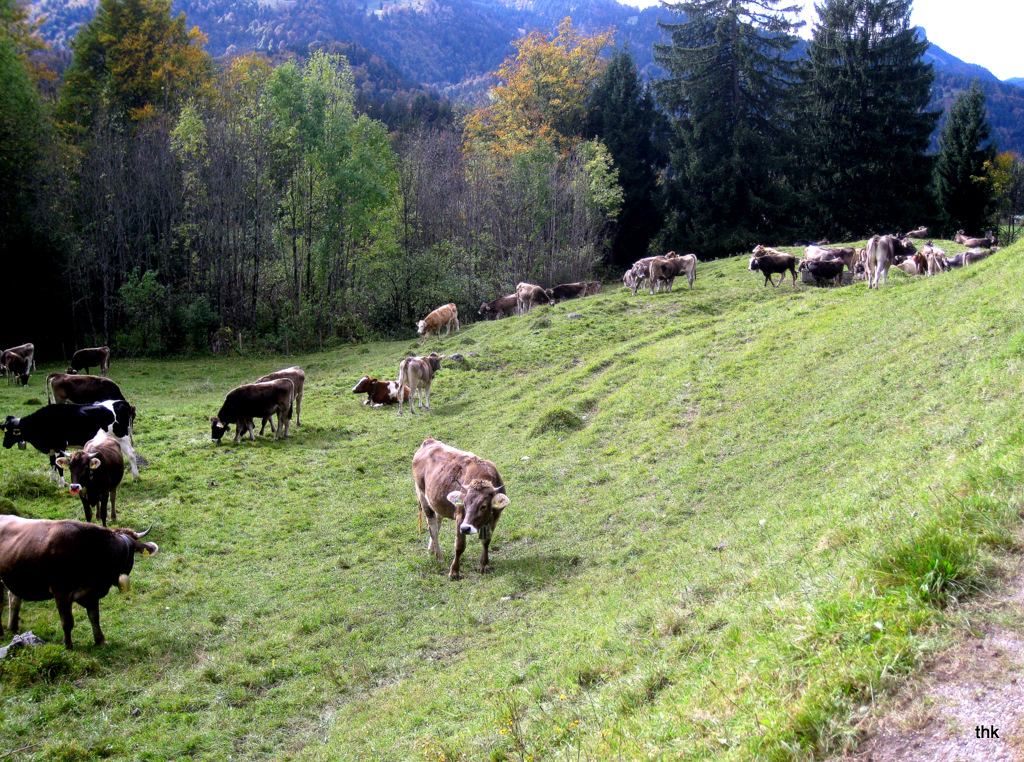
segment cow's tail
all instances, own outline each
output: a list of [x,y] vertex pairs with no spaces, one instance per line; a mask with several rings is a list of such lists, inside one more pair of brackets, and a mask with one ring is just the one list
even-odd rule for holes
[[[399,388],[399,411],[401,412],[403,407],[404,391],[406,385],[407,373],[407,364],[404,359],[399,365],[398,390]],[[410,404],[414,403],[410,395],[410,397]]]
[[424,512],[421,504],[419,508],[418,521],[418,532],[422,533],[423,530]]
[[52,379],[55,374],[53,373],[47,375],[46,379],[46,383],[47,397],[48,404],[52,404],[52,389],[51,385]]

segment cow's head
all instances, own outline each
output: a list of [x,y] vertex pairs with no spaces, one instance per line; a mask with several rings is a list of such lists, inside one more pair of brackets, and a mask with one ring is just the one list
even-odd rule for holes
[[144,531],[140,533],[128,528],[120,527],[114,528],[110,531],[121,539],[124,546],[124,560],[118,569],[119,573],[116,582],[121,592],[127,593],[130,589],[130,582],[129,575],[133,568],[136,554],[140,554],[146,557],[156,554],[159,550],[159,546],[152,542],[141,542],[142,538],[149,534],[153,526],[151,526]]
[[749,262],[748,269],[750,271],[754,271],[758,269],[756,266],[758,259],[757,255],[752,256]]
[[427,324],[425,320],[420,320],[416,322],[417,331],[419,335],[424,335],[427,331]]
[[59,457],[54,461],[58,467],[69,469],[71,482],[69,488],[71,495],[77,495],[91,483],[92,472],[99,468],[102,464],[97,453],[81,451],[73,453],[70,457],[66,456]]
[[510,500],[504,492],[504,486],[500,484],[496,487],[484,479],[474,479],[467,485],[459,484],[462,489],[448,493],[447,498],[456,508],[456,517],[459,521],[459,532],[466,535],[479,533],[483,542],[489,541],[492,525],[496,522],[504,508],[509,504]]
[[73,367],[69,367],[65,372],[66,374],[71,375],[77,375],[77,370]]
[[478,315],[488,314],[491,310],[491,309],[488,303],[484,302],[486,303],[482,303],[478,311]]
[[20,427],[21,419],[8,415],[5,421],[0,426],[4,433],[3,448],[10,449],[17,443],[20,449],[26,449],[26,445]]
[[363,393],[368,393],[372,392],[373,387],[377,380],[368,376],[363,376],[352,389],[351,392],[356,394]]
[[228,431],[230,427],[230,424],[224,423],[216,416],[212,416],[210,420],[211,422],[211,436],[212,440],[218,443]]

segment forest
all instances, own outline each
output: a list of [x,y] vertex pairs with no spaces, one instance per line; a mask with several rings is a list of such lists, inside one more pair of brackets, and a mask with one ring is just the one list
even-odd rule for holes
[[[529,280],[545,286],[597,276],[608,280],[646,253],[679,248],[707,259],[747,251],[752,245],[904,231],[925,223],[944,234],[962,227],[972,233],[1013,221],[1024,209],[1024,164],[1017,154],[996,152],[978,85],[954,98],[935,153],[929,144],[941,113],[927,109],[935,73],[922,59],[928,45],[909,24],[910,0],[827,0],[805,59],[794,59],[796,16],[784,3],[680,2],[652,53],[665,76],[645,82],[630,51],[612,47],[612,31],[584,34],[567,17],[553,31],[533,31],[514,41],[485,103],[459,104],[416,88],[355,42],[333,41],[311,46],[306,55],[209,55],[207,32],[172,14],[169,0],[105,0],[74,37],[70,59],[48,54],[25,4],[0,0],[0,173],[8,313],[18,317],[0,329],[1,344],[20,343],[29,327],[42,354],[67,355],[77,346],[107,344],[130,356],[209,351],[210,335],[224,327],[248,337],[248,346],[282,351],[411,334],[416,320],[438,305],[454,301],[468,320],[479,305]],[[371,93],[364,83],[389,77],[393,87]]]

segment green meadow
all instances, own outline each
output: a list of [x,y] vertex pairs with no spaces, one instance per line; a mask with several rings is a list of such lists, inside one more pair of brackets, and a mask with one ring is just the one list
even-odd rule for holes
[[[112,592],[100,605],[108,646],[94,647],[84,610],[76,606],[75,651],[64,651],[54,602],[24,603],[21,624],[49,643],[0,661],[0,759],[37,760],[395,760],[812,759],[855,743],[854,723],[875,701],[906,681],[949,635],[959,601],[999,582],[1000,559],[1017,552],[1024,499],[1024,294],[1019,243],[969,268],[924,279],[890,271],[888,288],[764,287],[745,256],[698,265],[696,287],[653,296],[606,283],[605,293],[499,321],[475,323],[446,338],[354,345],[310,355],[111,361],[111,374],[139,410],[136,447],[149,464],[118,493],[119,522],[151,531],[160,553],[136,560],[130,595]],[[412,483],[410,459],[427,435],[495,461],[511,498],[492,541],[491,574],[478,573],[479,543],[470,539],[458,583],[427,552]],[[308,373],[301,422],[289,440],[212,444],[208,420],[232,387],[294,363]],[[48,481],[44,455],[14,450],[0,452],[0,511],[36,518],[83,518],[80,502]],[[430,413],[366,407],[349,391],[363,373],[394,379],[400,358],[433,350],[466,357],[444,365],[434,381]],[[0,414],[25,415],[46,402],[44,378],[56,365],[41,367],[27,388],[0,386]],[[444,521],[440,542],[450,563],[455,529]]]

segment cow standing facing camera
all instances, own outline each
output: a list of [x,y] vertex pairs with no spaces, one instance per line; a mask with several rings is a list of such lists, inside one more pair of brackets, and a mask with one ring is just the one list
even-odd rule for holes
[[421,518],[426,517],[430,538],[427,549],[441,562],[445,560],[438,541],[439,518],[453,519],[456,525],[455,554],[448,576],[453,580],[461,579],[460,560],[465,548],[466,536],[478,534],[483,548],[479,567],[482,574],[490,571],[488,552],[493,533],[503,510],[510,502],[499,474],[494,464],[470,452],[462,451],[431,438],[426,438],[412,459],[414,482]]

